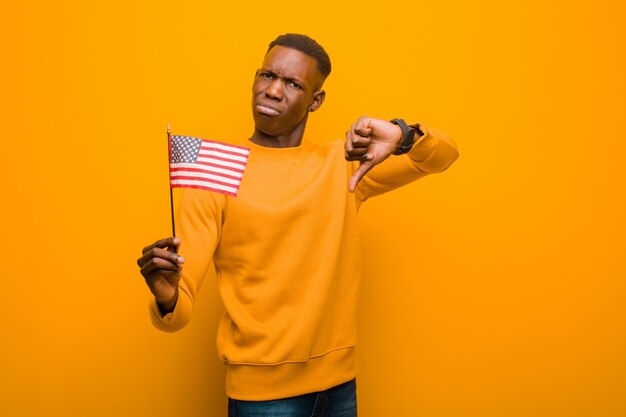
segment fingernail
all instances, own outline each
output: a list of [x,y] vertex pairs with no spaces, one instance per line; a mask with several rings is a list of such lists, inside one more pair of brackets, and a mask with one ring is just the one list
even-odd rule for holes
[[183,257],[179,256],[178,259],[178,263],[181,264],[185,262],[185,259]]
[[180,239],[176,238],[174,238],[173,241],[173,243],[177,245],[180,244]]

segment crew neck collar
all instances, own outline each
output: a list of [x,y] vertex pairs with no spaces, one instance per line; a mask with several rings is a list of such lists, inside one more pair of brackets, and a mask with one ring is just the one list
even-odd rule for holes
[[292,147],[286,147],[278,148],[262,146],[255,143],[248,139],[248,145],[251,150],[251,155],[256,154],[277,159],[291,158],[296,156],[300,154],[303,148],[305,148],[307,144],[304,140],[298,146]]

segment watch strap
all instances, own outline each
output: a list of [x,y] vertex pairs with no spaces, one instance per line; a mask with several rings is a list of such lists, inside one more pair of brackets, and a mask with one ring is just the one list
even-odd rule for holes
[[415,134],[415,128],[409,127],[403,119],[392,119],[390,122],[397,125],[401,128],[403,135],[403,140],[401,145],[398,151],[394,152],[395,155],[400,155],[405,153],[409,151],[412,147]]

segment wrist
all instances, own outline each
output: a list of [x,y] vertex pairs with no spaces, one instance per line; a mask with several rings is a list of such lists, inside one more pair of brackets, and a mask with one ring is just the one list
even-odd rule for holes
[[174,295],[171,299],[164,301],[159,301],[159,300],[155,298],[155,300],[160,311],[162,315],[163,316],[169,313],[174,311],[177,301],[179,292],[177,287],[174,294]]
[[403,131],[402,131],[401,127],[394,123],[393,126],[394,126],[394,130],[396,130],[396,135],[393,136],[397,139],[395,141],[395,145],[394,154],[400,150],[403,143],[404,137]]
[[413,123],[408,125],[409,127],[414,129],[415,131],[413,142],[414,145],[423,135],[424,137],[424,132],[422,131],[420,127],[422,125],[419,123]]
[[394,153],[396,155],[400,155],[408,152],[413,146],[416,129],[407,125],[403,119],[393,119],[389,122],[398,126],[401,130],[401,141],[399,145]]

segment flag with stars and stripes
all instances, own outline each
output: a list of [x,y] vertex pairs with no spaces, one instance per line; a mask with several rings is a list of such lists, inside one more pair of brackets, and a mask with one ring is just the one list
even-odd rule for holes
[[236,197],[244,173],[250,150],[247,148],[188,136],[172,135],[170,139],[170,188],[180,187],[185,188],[200,188]]

